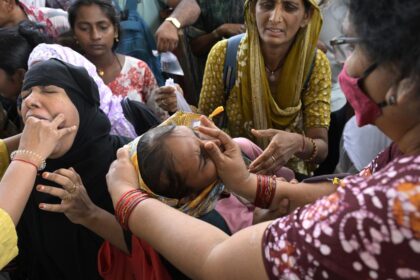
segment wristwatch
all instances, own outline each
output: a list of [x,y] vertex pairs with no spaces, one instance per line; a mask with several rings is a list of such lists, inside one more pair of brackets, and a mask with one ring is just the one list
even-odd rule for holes
[[178,29],[182,28],[181,27],[181,24],[177,18],[173,17],[169,17],[165,19],[165,21],[169,21]]

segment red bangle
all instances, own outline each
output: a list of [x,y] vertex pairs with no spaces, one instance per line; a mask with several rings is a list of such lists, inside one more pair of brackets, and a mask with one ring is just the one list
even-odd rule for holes
[[38,170],[38,166],[35,164],[29,161],[21,159],[17,159],[15,158],[11,161],[17,161],[26,163],[32,165],[36,170],[37,172]]
[[269,208],[273,200],[275,192],[276,186],[276,178],[275,176],[269,177],[271,176],[257,175],[257,190],[255,198],[254,204],[256,207],[265,208],[265,209]]
[[128,225],[128,221],[131,214],[137,205],[144,200],[148,198],[149,198],[148,194],[141,191],[137,189],[133,190],[131,190],[123,194],[122,196],[117,203],[116,208],[115,215],[117,220],[125,230],[129,230]]

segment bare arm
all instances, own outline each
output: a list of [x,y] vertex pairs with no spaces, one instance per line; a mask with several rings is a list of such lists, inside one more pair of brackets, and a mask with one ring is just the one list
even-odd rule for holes
[[[194,0],[168,0],[168,5],[176,8],[174,10],[171,15],[171,17],[173,17],[177,18],[180,22],[182,27],[184,27],[193,24],[198,18],[201,12],[200,8],[196,1]],[[171,5],[171,2],[179,2],[175,4],[176,5]]]
[[[262,257],[261,244],[263,233],[268,223],[260,224],[242,231],[231,238],[223,232],[212,225],[186,215],[154,199],[147,199],[139,204],[129,218],[129,226],[133,234],[145,240],[154,248],[184,273],[193,279],[262,279],[266,278]],[[123,148],[119,150],[117,154],[118,160],[113,163],[107,176],[108,187],[115,206],[122,194],[137,187],[137,175],[129,157],[128,150]],[[238,259],[238,255],[247,257]]]
[[[176,6],[176,7],[170,16],[175,18],[181,23],[181,28],[193,24],[197,20],[199,16],[201,11],[198,5],[195,0],[178,0],[174,1],[167,1],[170,6]],[[173,51],[177,46],[179,39],[178,33],[178,29],[172,23],[168,21],[164,21],[160,26],[156,32],[157,49],[162,52],[169,51]]]

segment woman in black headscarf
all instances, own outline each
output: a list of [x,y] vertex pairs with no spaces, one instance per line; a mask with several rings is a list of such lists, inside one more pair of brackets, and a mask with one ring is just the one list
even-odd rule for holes
[[[116,150],[127,143],[129,139],[110,135],[110,123],[107,117],[99,108],[99,98],[97,86],[84,69],[53,59],[36,64],[26,73],[22,93],[22,115],[24,122],[31,117],[51,121],[57,114],[64,114],[64,126],[78,125],[78,132],[65,136],[46,162],[46,167],[42,175],[37,177],[35,184],[38,188],[32,192],[18,228],[20,255],[20,269],[25,277],[32,279],[100,279],[97,269],[97,252],[103,241],[99,236],[86,228],[90,228],[107,239],[106,234],[110,234],[123,241],[123,230],[112,223],[112,215],[106,211],[113,213],[111,200],[107,192],[105,177],[111,162],[115,159]],[[63,214],[50,212],[64,212],[69,204],[77,202],[82,204],[89,205],[77,220],[66,214],[69,220]],[[103,225],[99,226],[90,214],[96,212],[101,209],[101,218],[108,219],[110,228],[106,229]],[[58,183],[52,188],[51,182]]]

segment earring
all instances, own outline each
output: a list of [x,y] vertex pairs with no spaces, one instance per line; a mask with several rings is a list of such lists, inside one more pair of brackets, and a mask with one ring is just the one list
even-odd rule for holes
[[388,105],[389,105],[391,106],[396,104],[396,97],[395,95],[391,95],[388,99],[387,101]]
[[119,40],[118,36],[115,36],[115,41],[118,42],[119,42]]

